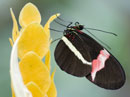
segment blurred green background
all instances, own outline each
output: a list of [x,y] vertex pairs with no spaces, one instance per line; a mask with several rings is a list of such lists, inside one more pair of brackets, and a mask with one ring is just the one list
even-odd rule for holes
[[[65,19],[66,20],[74,22],[77,21],[84,25],[86,25],[86,27],[90,27],[102,29],[107,31],[111,31],[117,33],[118,37],[103,33],[94,32],[95,35],[110,46],[113,49],[109,51],[120,61],[120,62],[125,70],[127,79],[125,84],[121,89],[113,91],[109,90],[105,90],[94,85],[84,78],[78,78],[67,74],[59,69],[55,62],[53,53],[57,42],[51,45],[52,57],[51,64],[53,69],[56,65],[56,69],[55,81],[58,92],[58,97],[130,97],[130,61],[130,50],[129,52],[130,46],[130,1],[128,0],[0,0],[0,97],[11,97],[10,78],[9,70],[9,66],[11,47],[9,43],[8,38],[11,37],[12,27],[12,21],[9,8],[10,9],[12,7],[18,21],[18,19],[19,13],[21,9],[27,2],[31,2],[35,4],[39,9],[41,13],[42,17],[42,24],[44,25],[49,17],[53,14],[57,13],[61,13],[61,18]],[[53,22],[51,25],[51,28],[57,29],[63,31],[65,28]],[[62,36],[62,33],[57,33],[52,31],[51,34],[52,38],[55,39]],[[63,23],[66,24],[67,26],[67,23]]]

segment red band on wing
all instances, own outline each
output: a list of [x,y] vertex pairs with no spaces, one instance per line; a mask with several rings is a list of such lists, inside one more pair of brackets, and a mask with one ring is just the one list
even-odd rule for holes
[[96,60],[95,58],[92,62],[92,71],[91,74],[92,80],[93,82],[96,76],[96,73],[105,67],[105,63],[108,58],[109,58],[110,54],[104,49],[105,50],[101,50],[99,55],[98,56]]

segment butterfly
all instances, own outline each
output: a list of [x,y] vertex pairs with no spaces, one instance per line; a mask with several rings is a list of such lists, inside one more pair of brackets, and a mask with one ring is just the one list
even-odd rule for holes
[[[61,69],[67,73],[77,77],[84,77],[96,85],[102,88],[113,90],[121,88],[124,84],[126,79],[125,73],[119,61],[104,47],[93,38],[91,37],[87,34],[83,32],[84,29],[96,38],[88,29],[106,32],[101,30],[89,28],[87,29],[82,25],[77,22],[76,21],[75,25],[71,26],[72,23],[69,24],[63,32],[63,36],[62,37],[58,43],[55,49],[54,55],[55,59],[56,62]],[[110,32],[108,33],[112,34],[117,35],[115,34]],[[98,41],[103,42],[98,39]]]

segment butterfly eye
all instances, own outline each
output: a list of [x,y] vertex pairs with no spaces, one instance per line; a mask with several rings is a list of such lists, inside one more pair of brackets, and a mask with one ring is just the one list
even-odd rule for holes
[[78,26],[79,30],[83,30],[84,28],[84,26],[82,25],[80,25]]

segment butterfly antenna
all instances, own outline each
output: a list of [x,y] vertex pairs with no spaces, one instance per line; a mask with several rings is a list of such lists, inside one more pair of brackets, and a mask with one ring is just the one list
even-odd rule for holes
[[64,27],[68,27],[66,25],[62,24],[55,20],[53,21],[60,25]]
[[51,42],[51,44],[57,41],[57,40],[61,40],[61,38],[58,38],[54,40]]
[[63,31],[56,30],[51,28],[48,28],[51,30],[57,32],[62,32],[63,34]]
[[55,22],[65,27],[69,27],[72,23],[73,25],[73,22],[67,21],[61,18],[56,15],[58,17],[56,18],[60,20],[60,21],[69,23],[67,26],[58,22],[55,20]]
[[73,22],[67,21],[61,18],[56,15],[58,17],[56,18],[64,22],[72,23]]
[[84,29],[89,33],[96,39],[103,44],[108,48],[111,49],[108,45],[99,39],[93,34],[89,31],[90,30]]
[[93,28],[87,28],[85,29],[93,30],[106,33],[111,34],[115,36],[117,36],[117,34],[115,34],[115,33],[102,30]]

